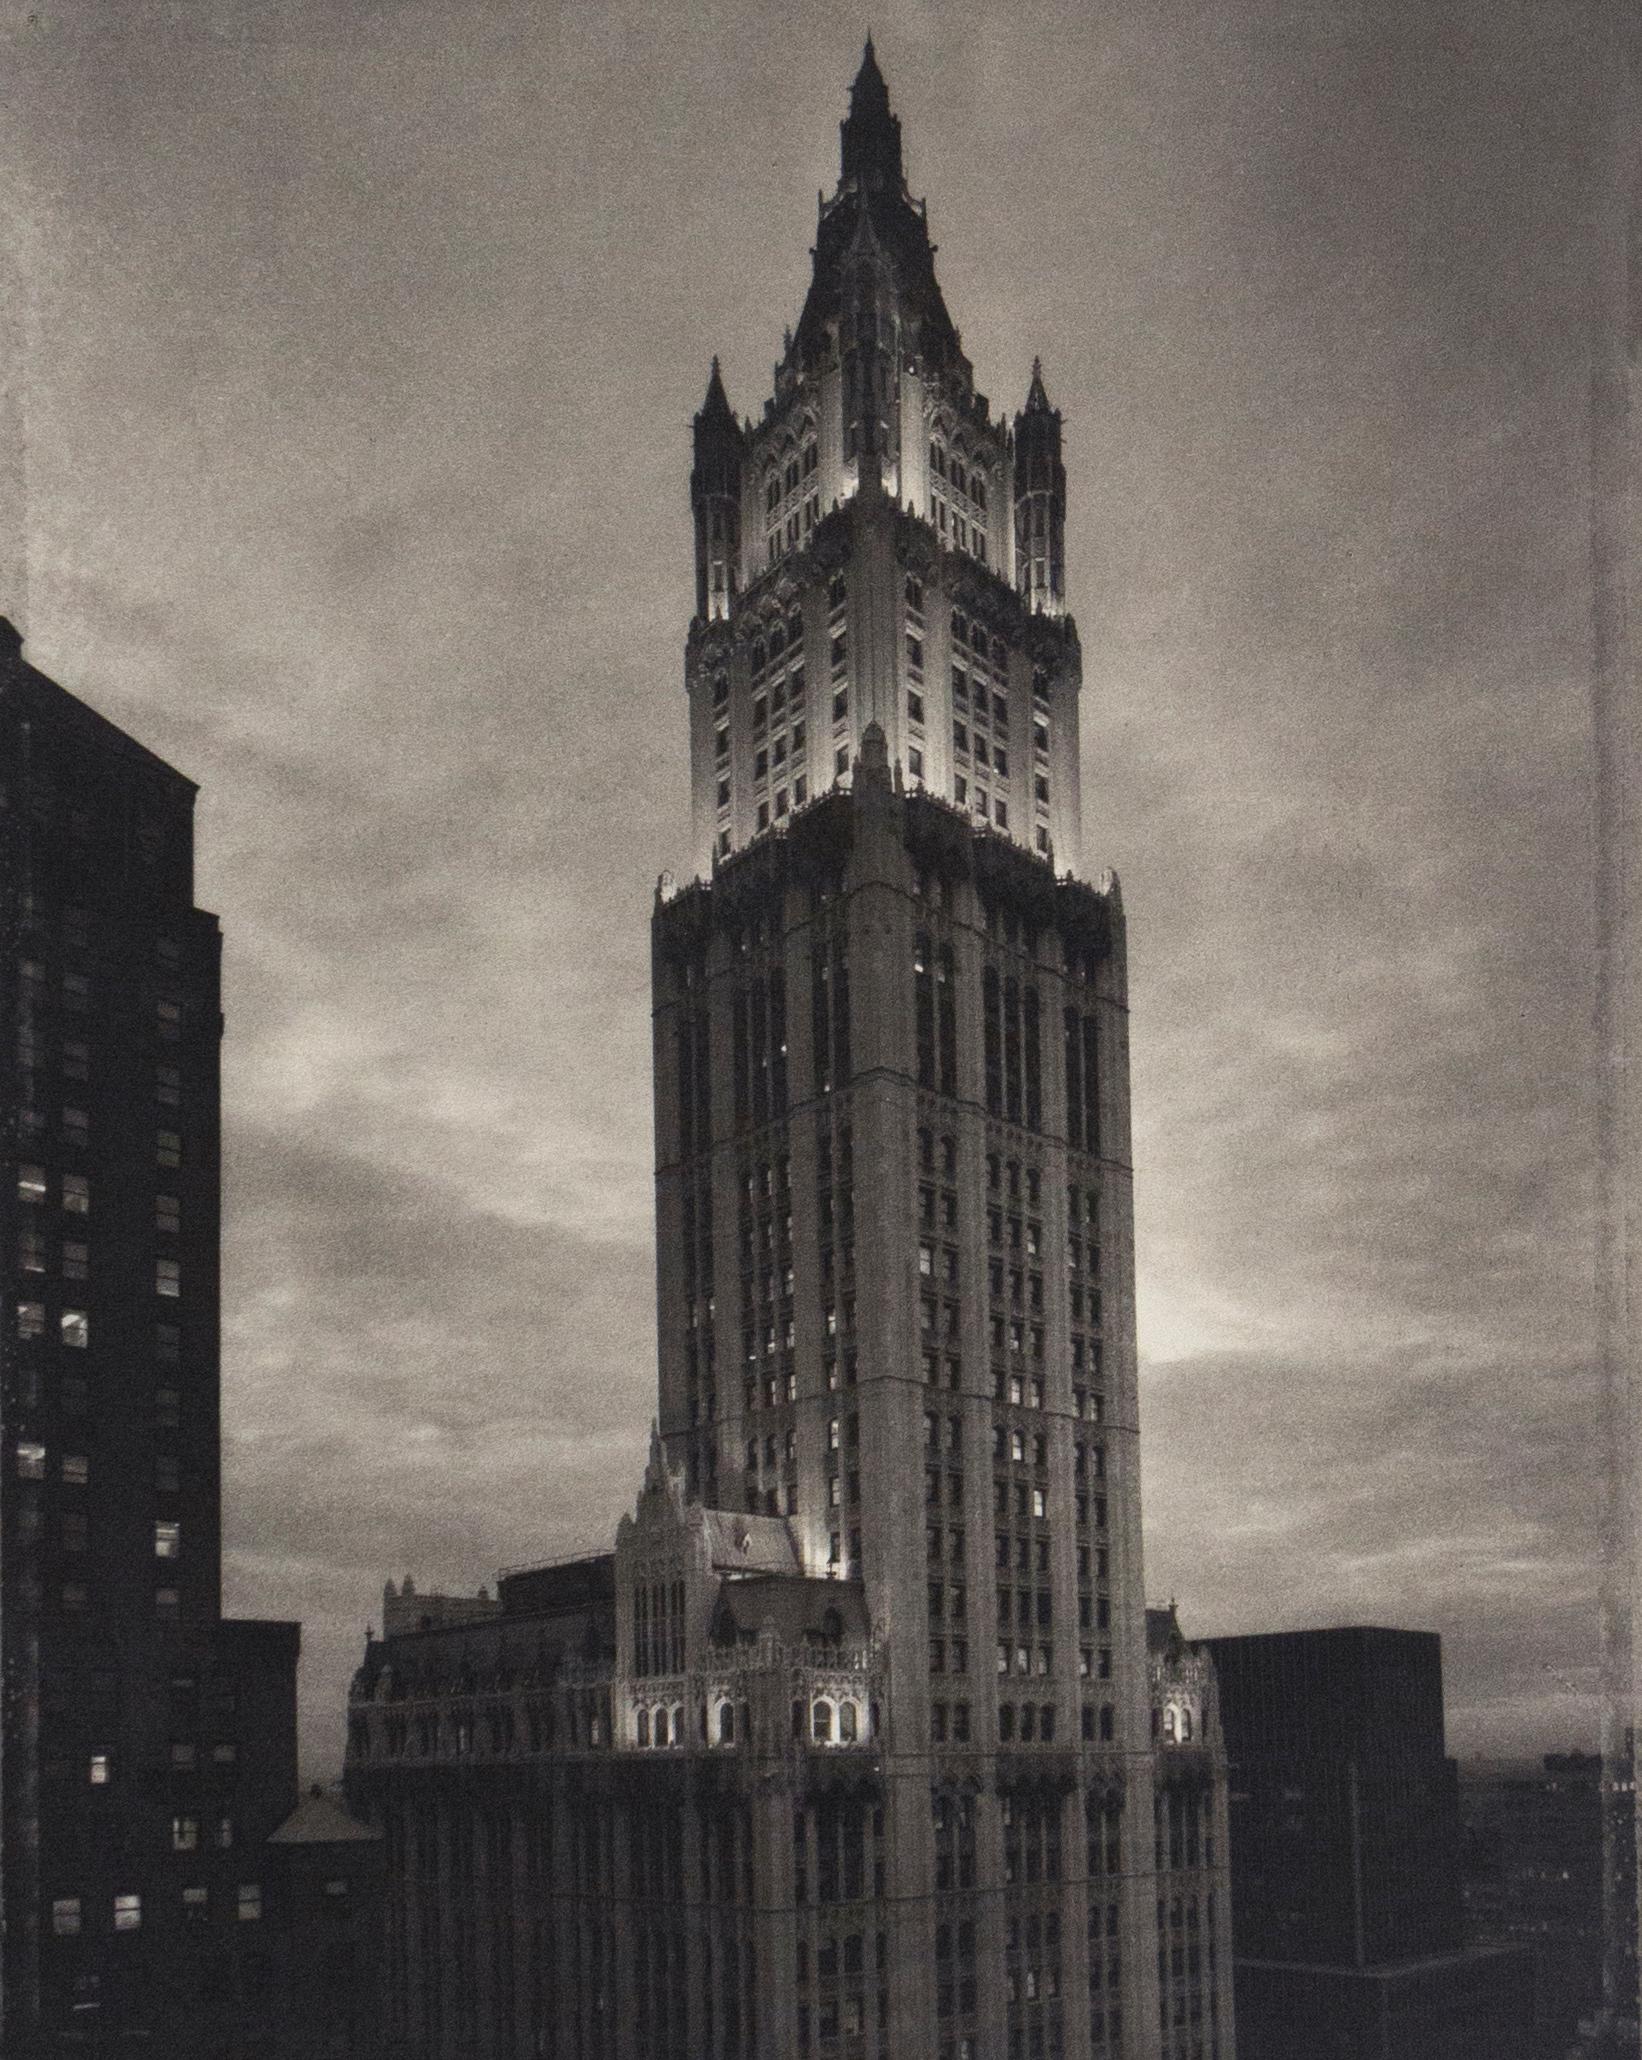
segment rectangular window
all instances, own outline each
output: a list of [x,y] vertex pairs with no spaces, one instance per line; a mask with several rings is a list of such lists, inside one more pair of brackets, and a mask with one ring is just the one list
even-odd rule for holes
[[155,1203],[156,1229],[161,1233],[175,1235],[180,1233],[180,1199],[169,1195],[157,1195]]
[[89,1079],[89,1046],[81,1041],[71,1040],[64,1043],[62,1054],[62,1070],[65,1078],[83,1081]]
[[907,710],[909,721],[922,726],[924,720],[924,705],[922,695],[915,691],[909,691],[907,697]]
[[175,1456],[162,1455],[155,1458],[155,1487],[158,1492],[167,1493],[177,1492],[180,1487],[180,1462]]
[[59,1326],[62,1346],[73,1349],[85,1349],[89,1343],[89,1318],[85,1310],[65,1309],[60,1313]]
[[154,1554],[158,1560],[176,1560],[180,1555],[180,1523],[169,1520],[159,1520],[154,1524]]
[[65,1106],[61,1112],[61,1124],[63,1140],[67,1148],[83,1150],[88,1146],[90,1121],[88,1112],[77,1107]]
[[115,1895],[113,1921],[115,1931],[133,1931],[141,1927],[141,1896],[135,1892]]
[[156,1029],[159,1036],[169,1041],[175,1041],[181,1034],[183,1012],[181,1004],[174,1000],[159,1000],[156,1005]]
[[16,1472],[19,1479],[42,1480],[45,1476],[47,1452],[44,1444],[35,1442],[20,1442],[16,1448]]
[[99,1753],[91,1756],[88,1762],[88,1785],[101,1786],[109,1785],[111,1774],[111,1763],[108,1755]]
[[177,1168],[182,1164],[182,1140],[180,1134],[161,1129],[156,1136],[156,1164],[163,1168]]
[[170,1750],[170,1764],[175,1771],[194,1771],[197,1761],[196,1745],[191,1741],[176,1740],[172,1742]]
[[155,1591],[155,1611],[157,1620],[171,1622],[177,1621],[180,1614],[180,1594],[176,1588],[160,1588]]
[[65,1173],[62,1179],[62,1208],[68,1214],[89,1215],[91,1203],[89,1180],[85,1175]]
[[209,1899],[208,1888],[204,1885],[187,1885],[182,1892],[182,1899],[185,1917],[196,1920],[204,1916],[207,1910]]
[[180,1262],[173,1259],[161,1258],[156,1261],[155,1276],[155,1293],[168,1299],[180,1297]]
[[82,1454],[68,1454],[63,1457],[61,1464],[61,1477],[64,1485],[79,1486],[89,1485],[89,1458]]
[[44,1204],[47,1192],[47,1180],[45,1168],[36,1165],[24,1164],[19,1166],[17,1178],[18,1197],[21,1202],[33,1205]]
[[81,1930],[81,1902],[79,1897],[53,1899],[52,1908],[52,1927],[56,1936],[77,1936]]
[[181,1078],[179,1068],[167,1065],[161,1065],[156,1068],[155,1098],[157,1103],[170,1107],[180,1106],[181,1094]]
[[174,1816],[172,1822],[172,1850],[178,1852],[191,1852],[197,1850],[199,1842],[199,1826],[197,1818],[190,1816]]
[[69,972],[63,976],[63,1000],[66,1008],[81,1010],[89,1007],[90,993],[89,977],[81,973]]
[[177,1427],[180,1421],[180,1391],[174,1387],[165,1386],[155,1389],[155,1426],[164,1428]]
[[61,1251],[61,1273],[64,1280],[83,1281],[89,1277],[89,1247],[84,1241],[64,1239]]

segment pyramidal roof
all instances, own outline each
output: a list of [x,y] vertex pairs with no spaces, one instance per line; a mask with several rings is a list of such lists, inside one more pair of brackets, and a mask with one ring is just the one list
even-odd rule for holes
[[269,1837],[269,1843],[286,1845],[329,1844],[380,1841],[381,1832],[355,1818],[340,1805],[317,1789],[311,1791]]

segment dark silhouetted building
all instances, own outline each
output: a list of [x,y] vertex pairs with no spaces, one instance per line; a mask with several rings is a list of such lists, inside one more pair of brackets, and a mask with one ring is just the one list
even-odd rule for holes
[[407,2055],[620,2060],[1232,2059],[1223,1764],[1208,1662],[1169,1629],[1149,1647],[1141,1565],[1124,921],[1117,883],[1078,880],[1080,645],[1065,602],[1060,418],[1036,369],[1012,426],[980,396],[936,280],[925,215],[902,178],[900,129],[869,45],[843,126],[841,182],[819,212],[810,289],[759,417],[738,420],[715,366],[694,432],[695,615],[685,644],[698,880],[657,903],[652,931],[660,1365],[658,1427],[638,1501],[608,1557],[502,1580],[500,1617],[420,1628],[370,1645],[351,1701],[349,1789],[388,1838],[390,2029]]
[[193,900],[193,784],[26,663],[16,631],[0,622],[0,1591],[0,1892],[4,1912],[0,2044],[8,2058],[139,2049],[177,2057],[308,2053],[282,2042],[264,1961],[279,1921],[267,1842],[296,1802],[295,1623],[224,1620],[220,1606],[219,1239],[219,925]]
[[1467,1949],[1464,1942],[1457,1775],[1444,1750],[1440,1638],[1434,1633],[1349,1627],[1209,1640],[1219,1685],[1229,1767],[1233,1916],[1240,2060],[1512,2060],[1533,2051],[1534,1990],[1530,1955],[1510,1948]]
[[1460,1793],[1464,1832],[1464,1892],[1469,1931],[1478,1942],[1523,1945],[1534,1954],[1540,2003],[1540,2051],[1547,2060],[1562,2060],[1582,2021],[1593,2021],[1601,2014],[1603,1949],[1602,1834],[1602,1761],[1599,1754],[1550,1754],[1537,1764],[1476,1763],[1461,1766]]

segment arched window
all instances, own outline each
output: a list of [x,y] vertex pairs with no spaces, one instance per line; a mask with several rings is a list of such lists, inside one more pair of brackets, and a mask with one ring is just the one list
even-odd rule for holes
[[675,1747],[682,1747],[684,1742],[685,1720],[683,1705],[674,1705],[672,1712],[672,1742]]
[[831,1743],[833,1736],[833,1708],[831,1703],[824,1699],[817,1699],[813,1705],[811,1715],[813,1741],[820,1743]]
[[856,1704],[846,1700],[839,1705],[839,1734],[841,1742],[848,1744],[856,1742],[858,1734],[858,1717]]
[[1180,1730],[1179,1734],[1182,1742],[1189,1742],[1193,1734],[1193,1723],[1191,1710],[1188,1706],[1182,1708],[1180,1714]]
[[727,1700],[720,1703],[718,1707],[718,1742],[722,1745],[734,1745],[736,1738],[735,1709],[733,1704]]
[[669,1744],[668,1727],[668,1711],[664,1708],[658,1708],[655,1713],[654,1722],[654,1741],[657,1747],[665,1747]]
[[1163,1720],[1163,1733],[1165,1741],[1172,1742],[1177,1738],[1177,1714],[1174,1706],[1170,1705],[1165,1708]]
[[642,1748],[647,1748],[651,1741],[651,1727],[648,1709],[640,1709],[637,1715],[637,1745]]

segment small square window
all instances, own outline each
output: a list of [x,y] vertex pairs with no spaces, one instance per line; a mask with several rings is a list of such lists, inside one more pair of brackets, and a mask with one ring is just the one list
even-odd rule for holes
[[237,1745],[234,1741],[224,1740],[213,1743],[212,1752],[213,1763],[219,1765],[234,1765],[237,1761]]
[[170,1764],[175,1771],[193,1771],[197,1763],[197,1753],[195,1744],[191,1741],[173,1740],[170,1750]]

